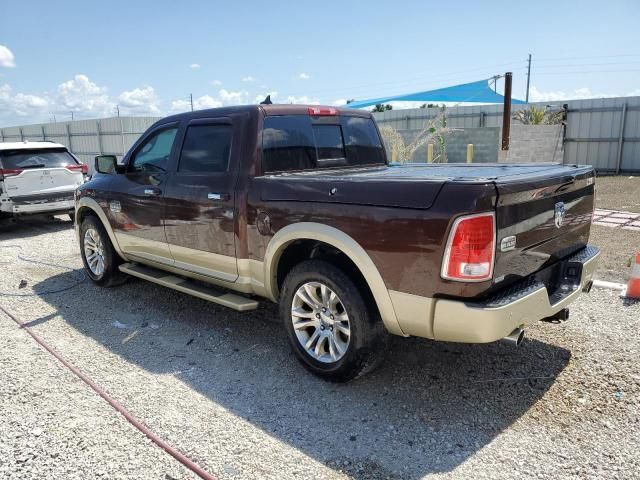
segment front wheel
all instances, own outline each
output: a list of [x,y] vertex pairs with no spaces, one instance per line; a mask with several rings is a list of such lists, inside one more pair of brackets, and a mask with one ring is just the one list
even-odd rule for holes
[[81,254],[86,273],[93,282],[99,285],[108,287],[121,283],[124,277],[119,270],[118,267],[121,262],[116,252],[102,223],[95,216],[88,216],[82,222],[80,230]]
[[307,260],[295,266],[285,279],[280,300],[280,309],[293,351],[304,366],[316,375],[332,381],[343,382],[351,380],[374,369],[382,359],[387,349],[388,336],[374,306],[368,306],[363,293],[345,273],[329,263],[318,260]]

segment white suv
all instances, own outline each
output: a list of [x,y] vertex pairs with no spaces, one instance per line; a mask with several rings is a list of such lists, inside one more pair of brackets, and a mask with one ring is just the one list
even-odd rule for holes
[[13,217],[25,214],[52,214],[68,213],[73,219],[74,199],[74,190],[85,181],[88,170],[87,165],[82,163],[68,151],[64,145],[48,142],[9,142],[0,144],[0,217]]

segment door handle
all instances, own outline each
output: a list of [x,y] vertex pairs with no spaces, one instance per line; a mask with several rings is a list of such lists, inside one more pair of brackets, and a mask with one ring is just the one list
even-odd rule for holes
[[224,201],[229,200],[230,196],[229,194],[225,193],[217,193],[211,192],[207,194],[207,198],[210,200],[219,201]]
[[156,196],[161,195],[162,191],[160,189],[156,188],[145,188],[144,190],[144,194],[148,196]]

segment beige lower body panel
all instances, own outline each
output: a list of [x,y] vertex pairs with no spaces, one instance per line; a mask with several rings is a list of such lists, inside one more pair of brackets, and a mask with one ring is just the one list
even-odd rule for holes
[[596,255],[583,264],[581,280],[573,291],[554,304],[550,304],[547,290],[543,287],[506,305],[496,308],[482,308],[476,304],[453,300],[427,298],[394,291],[389,291],[400,326],[406,334],[443,341],[467,343],[488,343],[504,338],[517,328],[526,326],[553,315],[566,307],[579,297],[583,289],[592,279],[598,256]]

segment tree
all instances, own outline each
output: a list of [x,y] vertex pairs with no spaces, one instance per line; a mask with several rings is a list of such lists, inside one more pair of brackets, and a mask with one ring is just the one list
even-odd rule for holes
[[382,112],[386,111],[391,110],[393,109],[392,105],[388,104],[376,104],[372,112]]
[[518,111],[514,113],[512,118],[519,121],[523,124],[528,125],[556,125],[562,123],[564,115],[564,109],[557,112],[552,112],[547,109],[547,107],[537,107],[533,105],[530,108]]

